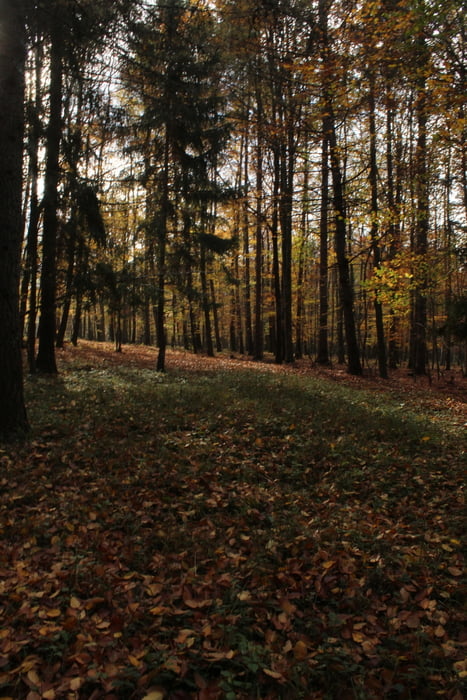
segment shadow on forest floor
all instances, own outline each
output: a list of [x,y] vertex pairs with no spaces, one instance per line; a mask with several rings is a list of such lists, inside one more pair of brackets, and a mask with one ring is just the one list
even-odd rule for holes
[[42,698],[112,699],[252,699],[436,697],[460,700],[465,677],[462,540],[464,536],[465,404],[437,391],[366,378],[354,378],[297,364],[293,369],[223,358],[212,360],[169,351],[166,374],[155,373],[155,349],[125,348],[123,354],[89,343],[59,354],[60,378],[32,377],[26,383],[33,434],[27,444],[0,450],[2,500],[0,506],[0,555],[2,630],[0,637],[0,694],[22,700],[33,693]]

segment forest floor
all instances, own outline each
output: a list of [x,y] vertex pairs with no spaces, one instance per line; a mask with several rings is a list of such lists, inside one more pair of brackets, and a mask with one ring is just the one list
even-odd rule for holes
[[375,377],[352,378],[339,368],[321,370],[305,359],[288,368],[224,356],[212,359],[169,350],[166,373],[155,373],[156,349],[126,346],[117,354],[109,344],[86,343],[58,352],[59,375],[26,377],[26,394],[32,430],[26,443],[0,447],[0,698],[18,700],[264,700],[402,698],[463,700],[467,683],[467,625],[464,564],[467,382],[459,373],[415,381],[401,369],[385,382]]

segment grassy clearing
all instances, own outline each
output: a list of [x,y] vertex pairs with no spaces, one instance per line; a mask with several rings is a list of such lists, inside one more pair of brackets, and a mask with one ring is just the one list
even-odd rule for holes
[[448,402],[423,403],[400,392],[356,389],[321,378],[255,370],[214,369],[198,360],[197,372],[175,365],[163,376],[149,369],[86,360],[85,351],[69,351],[58,378],[28,379],[28,405],[34,432],[26,446],[0,450],[2,498],[1,506],[0,577],[2,628],[0,635],[0,696],[16,698],[138,699],[153,691],[155,698],[245,699],[254,698],[461,698],[466,676],[462,540],[464,532],[465,427],[461,416],[454,418]]

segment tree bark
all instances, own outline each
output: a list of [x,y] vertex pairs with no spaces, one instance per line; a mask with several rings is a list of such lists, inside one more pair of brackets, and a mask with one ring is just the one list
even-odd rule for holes
[[325,130],[325,123],[323,119],[322,153],[321,156],[321,196],[320,219],[319,275],[319,328],[317,362],[322,365],[329,365],[328,325],[329,293],[328,288],[328,230],[329,184],[328,139]]
[[280,271],[278,231],[278,209],[279,187],[279,155],[277,149],[274,149],[274,175],[272,213],[271,231],[272,237],[272,256],[273,254],[272,266],[275,303],[275,346],[274,351],[276,364],[282,364],[284,357],[282,323],[282,308],[283,304]]
[[156,333],[158,349],[158,355],[156,369],[161,372],[165,371],[165,358],[167,341],[166,337],[165,322],[165,291],[167,228],[169,200],[169,161],[170,149],[167,125],[166,130],[164,149],[164,157],[162,179],[162,200],[160,210],[157,240],[158,246],[158,279],[156,323]]
[[[371,224],[370,237],[373,256],[373,265],[375,270],[379,269],[381,265],[381,253],[378,238],[378,180],[376,139],[375,92],[374,77],[371,73],[370,78],[369,111],[370,151],[370,170],[369,174],[371,195]],[[375,320],[377,336],[377,350],[379,374],[381,378],[386,379],[388,376],[382,304],[381,304],[375,292],[373,301],[375,313]]]
[[256,93],[257,113],[257,133],[256,156],[256,210],[255,214],[256,218],[255,229],[255,313],[254,336],[254,360],[262,360],[264,351],[263,332],[263,314],[262,310],[263,300],[263,214],[262,209],[263,187],[263,146],[262,142],[263,134],[263,114],[261,90],[258,76],[258,81]]
[[0,348],[0,439],[10,440],[24,433],[29,429],[24,401],[23,386],[19,305],[19,285],[22,232],[22,177],[24,118],[24,94],[25,50],[26,36],[23,3],[18,0],[4,0],[0,5],[0,27],[2,35],[0,46],[0,152],[2,156],[0,163],[0,190],[2,194],[2,205],[0,209],[0,325],[3,337]]
[[350,265],[347,253],[347,242],[346,201],[336,133],[336,123],[334,111],[330,71],[332,67],[328,33],[328,0],[319,0],[319,21],[321,36],[321,56],[323,65],[322,88],[325,115],[323,117],[324,134],[328,139],[332,182],[334,218],[335,225],[334,238],[337,266],[339,277],[340,299],[342,305],[345,336],[347,351],[347,367],[350,374],[358,375],[362,374],[362,369],[357,338],[354,314],[354,295],[351,276]]
[[42,264],[40,288],[41,296],[39,330],[39,344],[36,365],[38,371],[53,374],[57,373],[55,354],[56,308],[56,257],[58,222],[58,186],[60,175],[60,166],[59,162],[62,126],[62,113],[63,45],[63,28],[60,23],[59,14],[55,16],[51,36],[50,59],[50,111],[46,137],[46,164],[44,198],[44,217],[42,243]]
[[426,255],[428,248],[429,213],[428,194],[427,143],[427,100],[425,78],[422,76],[416,103],[416,113],[418,132],[416,151],[416,191],[417,201],[415,243],[414,251],[421,265],[420,275],[415,292],[413,322],[413,332],[414,348],[413,353],[414,365],[415,374],[422,375],[426,374],[427,349],[426,335],[427,331],[427,284]]
[[27,234],[27,265],[29,280],[29,301],[27,321],[27,354],[29,373],[34,373],[36,369],[36,335],[37,301],[38,255],[38,234],[40,214],[38,187],[39,175],[39,150],[41,131],[40,115],[42,107],[41,92],[41,84],[43,53],[42,45],[39,41],[35,54],[35,103],[33,108],[28,141],[29,166],[31,181],[31,189],[29,211],[29,220]]
[[214,350],[212,336],[212,328],[210,310],[210,303],[207,278],[207,267],[206,252],[202,243],[201,245],[200,256],[200,274],[202,297],[202,304],[205,326],[206,350],[209,357],[214,357]]
[[[394,117],[393,98],[388,92],[387,96],[386,129],[386,158],[387,180],[387,202],[390,214],[389,235],[389,256],[392,260],[400,251],[401,246],[400,225],[399,221],[402,189],[401,188],[401,144],[397,145],[395,155],[393,151],[393,131]],[[397,369],[400,360],[399,333],[399,319],[392,309],[390,315],[389,343],[388,348],[388,361],[390,369]],[[394,165],[394,155],[397,159]]]

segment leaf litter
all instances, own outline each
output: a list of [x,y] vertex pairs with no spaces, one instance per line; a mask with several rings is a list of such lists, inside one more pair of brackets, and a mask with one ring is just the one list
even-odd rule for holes
[[27,389],[34,434],[26,445],[0,449],[2,501],[0,507],[0,697],[20,699],[200,698],[444,698],[462,700],[467,676],[463,542],[464,538],[465,417],[463,401],[426,388],[348,381],[340,375],[219,358],[215,360],[168,352],[168,373],[154,373],[155,349],[132,348],[117,356],[108,346],[86,343],[61,354],[59,379],[29,378]]

